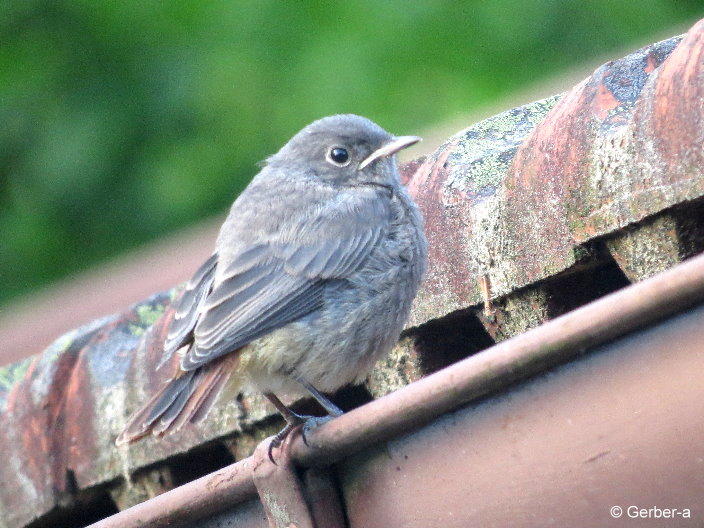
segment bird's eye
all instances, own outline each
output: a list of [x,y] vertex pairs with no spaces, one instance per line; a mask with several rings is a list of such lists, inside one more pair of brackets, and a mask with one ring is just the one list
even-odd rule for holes
[[326,157],[327,161],[335,165],[342,167],[348,165],[350,161],[349,153],[345,148],[339,147],[332,147],[328,152]]

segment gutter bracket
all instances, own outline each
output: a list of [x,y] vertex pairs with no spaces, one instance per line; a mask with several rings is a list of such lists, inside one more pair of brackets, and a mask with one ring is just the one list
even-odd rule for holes
[[340,494],[329,468],[312,468],[305,471],[301,480],[289,454],[288,441],[285,442],[278,454],[276,464],[272,463],[268,456],[270,438],[260,443],[253,455],[253,480],[270,528],[346,528],[347,526],[340,499]]

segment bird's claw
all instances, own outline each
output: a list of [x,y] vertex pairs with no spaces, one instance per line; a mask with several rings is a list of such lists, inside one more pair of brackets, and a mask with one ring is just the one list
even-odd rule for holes
[[311,416],[305,420],[301,429],[301,433],[302,439],[306,445],[309,445],[307,435],[316,428],[323,424],[328,422],[336,417],[333,416],[325,416],[321,417]]
[[321,417],[301,415],[294,414],[290,417],[285,427],[274,436],[270,442],[268,448],[268,456],[271,462],[276,464],[273,454],[273,449],[281,447],[284,442],[294,430],[300,427],[302,439],[306,445],[309,445],[307,435],[316,428],[334,418],[334,416],[327,416]]
[[276,465],[273,455],[273,449],[281,447],[281,446],[291,432],[303,422],[292,421],[287,423],[287,425],[273,437],[269,444],[268,449],[268,456],[271,462]]

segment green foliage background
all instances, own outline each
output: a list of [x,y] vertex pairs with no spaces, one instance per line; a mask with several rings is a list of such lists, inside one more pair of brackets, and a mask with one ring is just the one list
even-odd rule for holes
[[405,0],[324,2],[171,0],[7,0],[0,5],[0,302],[226,208],[257,170],[255,165],[311,120],[331,113],[352,112],[366,115],[393,132],[410,133],[486,105],[508,93],[575,64],[643,40],[674,25],[694,20],[704,13],[701,1],[667,0],[612,1],[502,0],[467,2]]

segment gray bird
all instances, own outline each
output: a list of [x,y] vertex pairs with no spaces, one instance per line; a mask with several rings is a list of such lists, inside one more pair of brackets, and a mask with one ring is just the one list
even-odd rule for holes
[[394,137],[366,118],[354,115],[336,115],[317,120],[296,134],[279,152],[267,159],[263,168],[236,199],[217,239],[215,253],[196,271],[176,305],[165,343],[163,365],[176,351],[180,357],[180,369],[148,403],[131,417],[116,443],[127,443],[148,434],[162,435],[203,419],[230,376],[253,383],[273,404],[288,423],[270,445],[277,447],[292,429],[310,417],[299,416],[284,405],[275,394],[312,395],[333,418],[343,412],[323,395],[364,379],[376,361],[389,352],[398,339],[426,267],[427,247],[420,212],[400,182],[394,153],[421,140],[413,136]]

